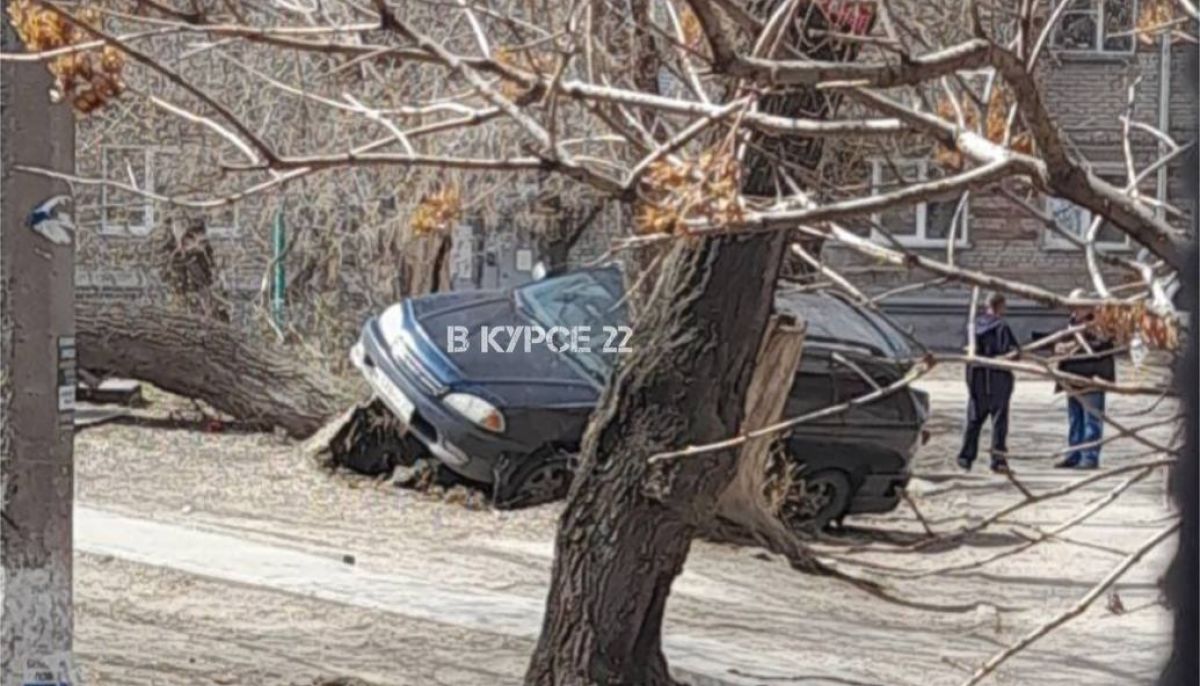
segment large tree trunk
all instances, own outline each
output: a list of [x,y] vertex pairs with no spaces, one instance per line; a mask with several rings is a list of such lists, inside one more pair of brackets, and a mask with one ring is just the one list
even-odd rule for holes
[[554,199],[555,203],[556,219],[536,236],[539,258],[551,273],[559,273],[568,267],[571,252],[585,232],[597,219],[606,207],[603,200],[594,201],[589,207],[576,203],[563,207],[559,196]]
[[[739,450],[726,449],[650,464],[650,456],[686,445],[708,443],[732,436],[742,429],[746,395],[770,313],[787,233],[779,232],[675,241],[664,260],[661,275],[635,321],[632,353],[623,359],[591,419],[583,441],[581,460],[556,537],[556,553],[543,628],[526,677],[526,686],[656,686],[673,684],[661,647],[662,624],[671,584],[681,571],[694,536],[712,521],[722,495],[737,471]],[[773,195],[774,156],[747,156],[743,193]],[[824,117],[835,105],[799,88],[768,103],[768,111],[797,115],[814,99],[829,105],[814,114]],[[784,141],[778,157],[812,167],[822,152],[820,141],[791,140]],[[796,46],[811,57],[853,59],[853,51],[835,50],[826,39],[818,46],[806,43]],[[765,17],[781,0],[754,0],[752,8]],[[807,11],[797,23],[808,28],[828,28]]]
[[281,428],[294,437],[309,436],[346,406],[339,400],[333,378],[221,321],[157,307],[108,306],[76,310],[76,332],[80,368],[146,381],[169,392],[204,401],[216,409],[243,420],[261,421]]
[[170,229],[159,249],[164,260],[160,272],[164,283],[181,309],[227,323],[230,319],[227,299],[219,287],[215,272],[218,268],[204,219],[196,217],[180,232]]
[[447,290],[451,282],[450,262],[449,258],[453,245],[452,233],[448,230],[427,235],[412,236],[405,244],[405,253],[401,266],[401,296],[408,297]]
[[[1170,491],[1181,518],[1177,550],[1164,579],[1167,603],[1174,616],[1172,652],[1158,680],[1160,686],[1197,683],[1200,670],[1196,649],[1200,636],[1200,618],[1197,613],[1200,596],[1196,581],[1200,573],[1200,429],[1200,391],[1195,380],[1200,373],[1200,332],[1196,329],[1200,316],[1200,261],[1197,251],[1200,245],[1193,242],[1188,266],[1180,272],[1183,298],[1191,325],[1185,349],[1176,369],[1175,382],[1183,401],[1185,420],[1185,443],[1170,477]],[[1193,148],[1183,165],[1187,184],[1196,188],[1200,166],[1200,154]],[[1190,82],[1195,89],[1197,65],[1193,55]],[[1200,236],[1200,216],[1193,216],[1194,236]]]
[[723,450],[651,465],[649,458],[659,451],[726,438],[741,429],[745,400],[763,333],[769,318],[785,235],[778,232],[768,235],[713,238],[695,242],[678,241],[666,259],[659,282],[635,328],[630,356],[623,361],[598,406],[583,442],[581,464],[560,523],[552,580],[542,632],[525,681],[531,686],[551,686],[583,684],[645,686],[672,684],[661,648],[662,621],[671,584],[681,571],[693,538],[713,515],[720,496],[736,472],[738,450]]

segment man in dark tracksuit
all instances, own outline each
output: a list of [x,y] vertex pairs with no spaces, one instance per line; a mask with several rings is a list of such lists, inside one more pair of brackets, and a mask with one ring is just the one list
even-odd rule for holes
[[[1008,468],[1006,458],[1009,405],[1014,386],[1014,378],[1011,371],[970,363],[967,367],[967,381],[969,392],[969,401],[962,447],[957,458],[957,464],[963,469],[969,471],[977,456],[979,435],[986,418],[992,416],[992,448],[990,465],[993,472],[1005,472]],[[988,311],[978,316],[974,324],[975,334],[975,352],[978,357],[995,358],[1020,349],[1017,340],[1004,318],[1007,302],[1002,294],[996,293],[988,298]]]

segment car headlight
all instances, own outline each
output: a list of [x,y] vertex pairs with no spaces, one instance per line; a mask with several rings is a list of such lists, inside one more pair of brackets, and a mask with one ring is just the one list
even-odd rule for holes
[[474,395],[463,393],[450,393],[443,398],[443,403],[465,418],[484,429],[497,433],[502,433],[505,429],[505,420],[503,414],[490,403]]
[[405,317],[403,304],[398,303],[387,308],[378,318],[379,325],[386,341],[390,344],[394,344],[399,339],[403,332]]

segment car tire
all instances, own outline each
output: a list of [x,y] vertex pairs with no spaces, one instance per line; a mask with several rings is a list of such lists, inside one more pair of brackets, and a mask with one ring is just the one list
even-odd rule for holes
[[573,476],[574,456],[569,453],[546,450],[529,455],[520,465],[498,480],[493,497],[493,505],[498,509],[516,509],[536,506],[565,498],[569,490]]
[[802,472],[794,474],[779,514],[781,520],[794,534],[811,535],[823,530],[831,523],[844,515],[849,505],[853,490],[849,475],[839,469],[825,469],[806,474]]

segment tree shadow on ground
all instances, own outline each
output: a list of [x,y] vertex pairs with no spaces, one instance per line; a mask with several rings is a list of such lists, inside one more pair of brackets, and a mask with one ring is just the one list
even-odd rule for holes
[[987,548],[996,548],[1013,546],[1026,543],[1028,539],[1015,533],[990,531],[974,532],[968,535],[959,536],[952,532],[939,536],[931,537],[928,533],[896,528],[867,527],[848,525],[824,533],[818,538],[819,543],[841,547],[855,547],[875,543],[880,543],[904,547],[917,545],[928,540],[918,550],[924,553],[938,553],[962,547]]

